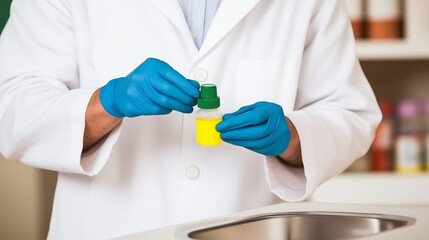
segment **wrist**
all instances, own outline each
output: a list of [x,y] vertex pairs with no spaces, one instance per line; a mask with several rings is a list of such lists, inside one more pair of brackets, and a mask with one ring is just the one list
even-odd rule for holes
[[86,150],[100,140],[104,136],[108,133],[116,126],[121,122],[122,118],[118,118],[111,115],[105,110],[101,103],[100,98],[100,93],[101,89],[97,89],[93,94],[88,104],[85,115],[85,126],[83,144],[83,149]]
[[288,146],[285,151],[281,154],[277,156],[278,159],[283,162],[293,167],[303,167],[302,157],[301,152],[301,148],[299,136],[297,131],[293,123],[286,117],[285,118],[290,131],[290,134],[291,138]]

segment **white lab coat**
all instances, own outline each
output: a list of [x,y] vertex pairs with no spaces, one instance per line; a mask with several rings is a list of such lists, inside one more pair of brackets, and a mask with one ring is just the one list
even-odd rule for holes
[[[16,0],[12,4],[11,17],[0,39],[0,149],[6,158],[37,167],[60,171],[59,175],[49,235],[50,239],[103,239],[189,221],[216,216],[275,203],[277,196],[286,201],[304,200],[323,182],[342,171],[354,160],[366,152],[372,140],[375,128],[381,117],[375,98],[357,60],[352,32],[341,0],[223,0],[199,52],[195,46],[178,2],[173,0]],[[95,147],[81,155],[85,112],[88,101],[94,91],[114,78],[125,76],[148,57],[160,58],[188,78],[217,85],[223,113],[232,112],[245,105],[261,101],[271,101],[280,105],[296,127],[300,136],[304,169],[296,169],[281,163],[276,158],[263,156],[243,148],[224,143],[215,147],[202,147],[195,143],[195,114],[172,113],[168,115],[127,118]]]

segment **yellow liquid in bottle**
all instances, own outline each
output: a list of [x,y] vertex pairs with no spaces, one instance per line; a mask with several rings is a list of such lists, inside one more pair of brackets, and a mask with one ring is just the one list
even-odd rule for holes
[[214,146],[219,144],[222,142],[220,137],[220,133],[216,131],[215,126],[223,119],[221,118],[209,119],[205,119],[197,118],[196,120],[196,124],[197,142],[198,144],[206,146]]

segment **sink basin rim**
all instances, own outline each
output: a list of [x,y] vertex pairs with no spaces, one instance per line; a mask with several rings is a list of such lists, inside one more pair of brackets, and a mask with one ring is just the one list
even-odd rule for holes
[[404,225],[394,228],[395,230],[401,228],[410,226],[416,223],[416,219],[414,218],[405,216],[389,214],[371,213],[342,212],[341,212],[329,211],[299,211],[295,212],[283,212],[267,213],[259,214],[241,218],[222,221],[212,224],[208,224],[204,226],[190,227],[186,229],[183,229],[175,235],[181,239],[188,240],[196,240],[190,237],[191,234],[196,232],[215,229],[229,226],[233,225],[237,225],[261,220],[277,218],[281,217],[282,218],[305,216],[323,216],[346,217],[363,218],[372,219],[394,221],[399,221],[404,222]]

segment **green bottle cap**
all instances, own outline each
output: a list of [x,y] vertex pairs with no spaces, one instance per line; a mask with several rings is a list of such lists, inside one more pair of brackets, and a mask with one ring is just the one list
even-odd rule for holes
[[216,85],[212,84],[203,84],[201,87],[201,97],[197,99],[198,107],[202,109],[214,109],[219,107],[220,105],[220,99],[217,95],[217,90]]

